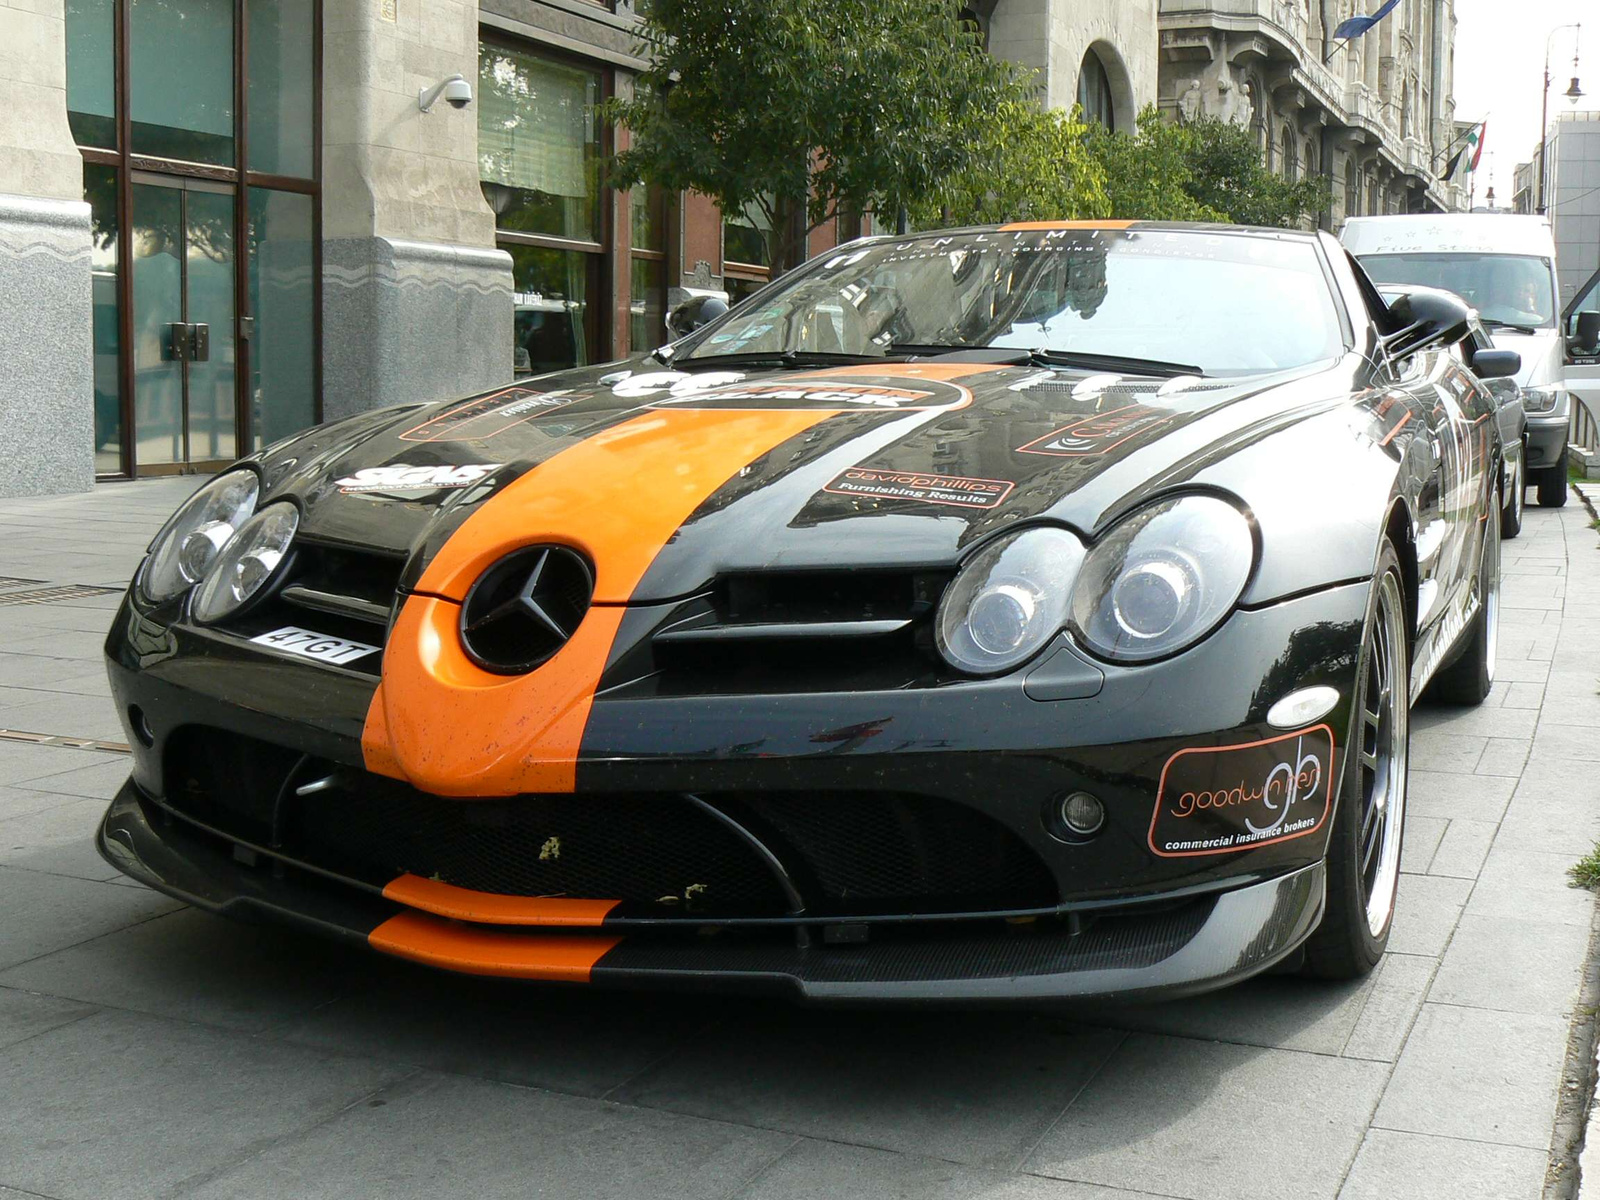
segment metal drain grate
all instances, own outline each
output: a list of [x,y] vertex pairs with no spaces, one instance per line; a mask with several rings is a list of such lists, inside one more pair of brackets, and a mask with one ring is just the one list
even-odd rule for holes
[[20,591],[0,591],[0,606],[27,604],[43,604],[96,596],[118,594],[123,589],[85,585],[61,585],[52,587],[37,588]]
[[100,751],[119,754],[131,754],[131,748],[125,743],[60,735],[45,734],[0,728],[0,740],[4,740]]
[[46,581],[17,577],[8,577],[0,576],[0,591],[17,588],[28,585],[35,585],[44,583]]

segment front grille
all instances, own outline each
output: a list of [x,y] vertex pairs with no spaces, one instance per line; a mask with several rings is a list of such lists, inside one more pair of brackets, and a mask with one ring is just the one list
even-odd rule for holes
[[[622,900],[637,916],[774,917],[790,911],[779,876],[747,838],[681,793],[534,795],[489,800],[438,797],[366,772],[304,761],[294,752],[223,731],[188,726],[174,733],[167,750],[167,801],[181,813],[240,839],[281,849],[285,856],[378,887],[405,873],[495,894]],[[820,916],[994,911],[1055,906],[1060,897],[1048,867],[1013,831],[979,811],[939,797],[878,792],[743,792],[705,794],[699,798],[759,840],[778,859],[809,913]],[[286,780],[297,786],[333,774],[335,785],[300,798]]]
[[285,849],[317,865],[381,882],[408,873],[484,892],[523,896],[561,896],[612,899],[660,907],[666,916],[678,911],[765,916],[781,916],[786,909],[780,886],[749,846],[713,817],[672,795],[542,795],[490,800],[454,800],[432,796],[404,787],[377,786],[327,792],[301,804],[286,833]]
[[822,792],[818,793],[748,793],[729,798],[731,804],[754,815],[756,827],[772,830],[771,844],[781,859],[799,864],[803,892],[819,897],[830,910],[848,910],[868,901],[875,911],[915,910],[932,903],[942,907],[1025,908],[1054,905],[1059,899],[1053,877],[1038,856],[1011,830],[970,807],[938,797],[911,794]]
[[[272,593],[223,625],[228,631],[247,638],[288,626],[310,628],[319,633],[378,646],[384,645],[404,562],[404,555],[323,543],[302,537],[296,540],[286,575],[274,585]],[[381,655],[370,654],[352,661],[347,668],[375,675],[380,671]]]
[[890,688],[934,681],[941,669],[932,640],[932,616],[953,572],[946,570],[810,571],[753,573],[720,577],[709,594],[681,604],[644,643],[614,662],[608,676],[616,685],[648,677],[653,691],[672,694],[719,694]]

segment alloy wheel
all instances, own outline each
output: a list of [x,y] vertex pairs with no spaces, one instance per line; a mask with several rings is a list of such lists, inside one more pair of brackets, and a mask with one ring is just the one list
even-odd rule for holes
[[1358,719],[1359,788],[1361,819],[1359,839],[1360,873],[1368,927],[1374,937],[1381,936],[1391,920],[1398,870],[1406,784],[1409,711],[1406,701],[1408,670],[1403,598],[1397,577],[1390,571],[1381,580],[1369,654],[1364,669]]

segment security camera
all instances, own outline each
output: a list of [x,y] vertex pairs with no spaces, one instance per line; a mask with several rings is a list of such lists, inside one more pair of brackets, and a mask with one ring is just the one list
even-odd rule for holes
[[429,112],[441,96],[454,108],[463,109],[472,103],[473,93],[471,86],[460,74],[451,76],[430,88],[419,91],[419,107],[423,113]]

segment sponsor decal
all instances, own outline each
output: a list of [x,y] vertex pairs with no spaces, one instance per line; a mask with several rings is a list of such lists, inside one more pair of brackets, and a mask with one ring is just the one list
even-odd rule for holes
[[997,507],[1016,485],[1009,481],[855,467],[844,471],[824,487],[823,491],[843,495],[888,499],[902,499],[969,508],[987,509]]
[[357,493],[379,491],[429,490],[461,488],[477,482],[499,468],[503,463],[452,465],[394,465],[365,468],[335,482],[342,493]]
[[300,627],[289,626],[250,638],[251,642],[299,656],[340,666],[379,651],[379,647],[346,639],[333,637]]
[[964,407],[972,398],[964,387],[937,380],[917,379],[912,387],[907,382],[877,383],[811,378],[802,380],[741,384],[681,395],[674,394],[654,402],[654,407],[733,410],[915,411]]
[[1304,836],[1320,828],[1332,807],[1334,744],[1331,728],[1321,725],[1255,742],[1232,746],[1187,748],[1174,754],[1163,768],[1149,835],[1150,850],[1163,858],[1231,853]]
[[463,440],[486,440],[516,426],[573,403],[581,397],[561,392],[542,393],[516,386],[486,397],[468,401],[398,435],[401,441],[428,442]]
[[1017,448],[1019,452],[1069,457],[1098,455],[1106,453],[1140,433],[1163,425],[1171,419],[1171,412],[1139,404],[1132,404],[1103,413],[1090,415]]
[[695,374],[679,371],[666,371],[638,374],[624,373],[615,378],[609,377],[601,382],[611,381],[613,393],[621,398],[649,398],[665,392],[673,396],[686,396],[739,382],[745,378],[745,372],[714,371]]

